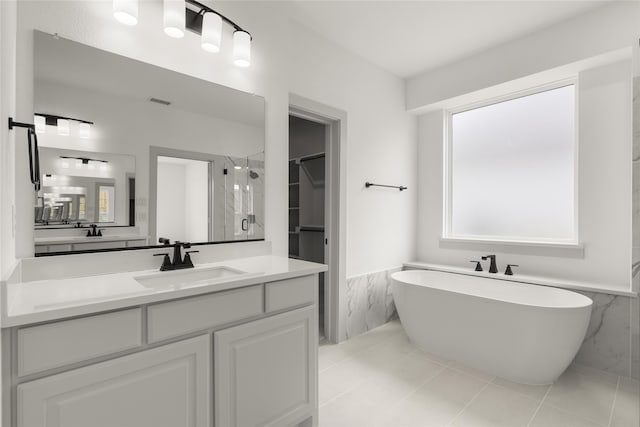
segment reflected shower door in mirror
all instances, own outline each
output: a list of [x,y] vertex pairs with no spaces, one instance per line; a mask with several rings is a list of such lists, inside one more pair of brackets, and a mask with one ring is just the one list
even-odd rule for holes
[[[86,228],[80,231],[71,227],[79,222],[83,225],[96,224],[103,234],[134,235],[138,238],[125,245],[157,245],[159,237],[202,243],[264,238],[264,159],[265,107],[263,98],[37,31],[34,35],[34,112],[40,146],[44,149],[69,150],[86,153],[75,157],[92,159],[82,167],[99,169],[101,164],[96,162],[106,152],[132,157],[135,163],[135,177],[125,177],[123,183],[101,179],[94,182],[72,182],[68,191],[47,190],[48,200],[43,195],[34,202],[37,228],[46,222],[69,222],[68,229],[56,233],[79,239],[87,234]],[[158,190],[173,188],[177,192],[178,182],[164,179],[178,168],[177,159],[186,159],[182,192],[166,196]],[[72,248],[50,244],[47,253],[80,249],[80,244]],[[155,146],[168,150],[155,154],[167,158],[159,164],[150,154]],[[111,225],[126,225],[131,229],[113,231]],[[77,160],[70,160],[69,169],[74,169]],[[210,175],[204,179],[205,163]],[[222,174],[226,167],[231,173],[226,177]],[[63,174],[47,172],[53,178]],[[169,171],[158,175],[158,168]],[[91,243],[99,236],[91,236]]]

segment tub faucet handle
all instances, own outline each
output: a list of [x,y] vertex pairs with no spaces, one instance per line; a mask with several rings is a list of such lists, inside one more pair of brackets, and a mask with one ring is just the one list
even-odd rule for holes
[[513,275],[513,271],[512,271],[511,267],[519,267],[519,265],[512,264],[508,264],[507,266],[504,274],[512,276]]
[[481,262],[477,260],[472,260],[468,262],[476,263],[475,270],[476,271],[483,271],[481,264]]

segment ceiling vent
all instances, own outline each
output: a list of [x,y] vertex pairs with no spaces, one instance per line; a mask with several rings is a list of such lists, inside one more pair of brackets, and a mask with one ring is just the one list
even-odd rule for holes
[[171,102],[153,97],[148,100],[151,102],[152,102],[167,106],[171,105]]

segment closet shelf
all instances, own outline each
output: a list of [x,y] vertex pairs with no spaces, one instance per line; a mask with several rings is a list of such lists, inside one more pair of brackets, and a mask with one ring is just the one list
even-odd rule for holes
[[310,225],[303,225],[299,227],[300,232],[324,232],[325,228],[324,226]]

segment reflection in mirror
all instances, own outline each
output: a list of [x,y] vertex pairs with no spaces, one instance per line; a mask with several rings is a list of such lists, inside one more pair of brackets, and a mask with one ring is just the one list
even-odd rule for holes
[[[157,245],[159,237],[196,243],[264,239],[264,99],[256,96],[36,31],[34,37],[34,112],[37,116],[39,142],[43,153],[47,150],[69,150],[68,173],[42,168],[47,186],[35,203],[36,253]],[[132,158],[133,168],[120,178],[100,174],[106,152]],[[78,170],[95,171],[94,181],[89,181],[90,176],[76,173],[75,167],[82,163]],[[96,224],[102,236],[87,235],[87,227]],[[50,155],[59,163],[64,162],[59,153]],[[60,179],[68,183],[55,186],[52,181]]]
[[152,166],[151,187],[155,189],[155,197],[151,197],[150,209],[155,222],[151,221],[150,227],[152,240],[157,242],[169,240],[173,242],[178,241],[234,241],[260,238],[264,234],[263,219],[264,194],[264,152],[241,158],[157,147],[151,147]]
[[135,185],[135,160],[134,156],[100,153],[94,153],[43,147],[40,151],[40,166],[42,173],[42,188],[38,193],[34,220],[36,228],[59,228],[65,226],[79,226],[89,223],[99,223],[99,226],[134,226],[135,206],[128,202],[129,187]]

